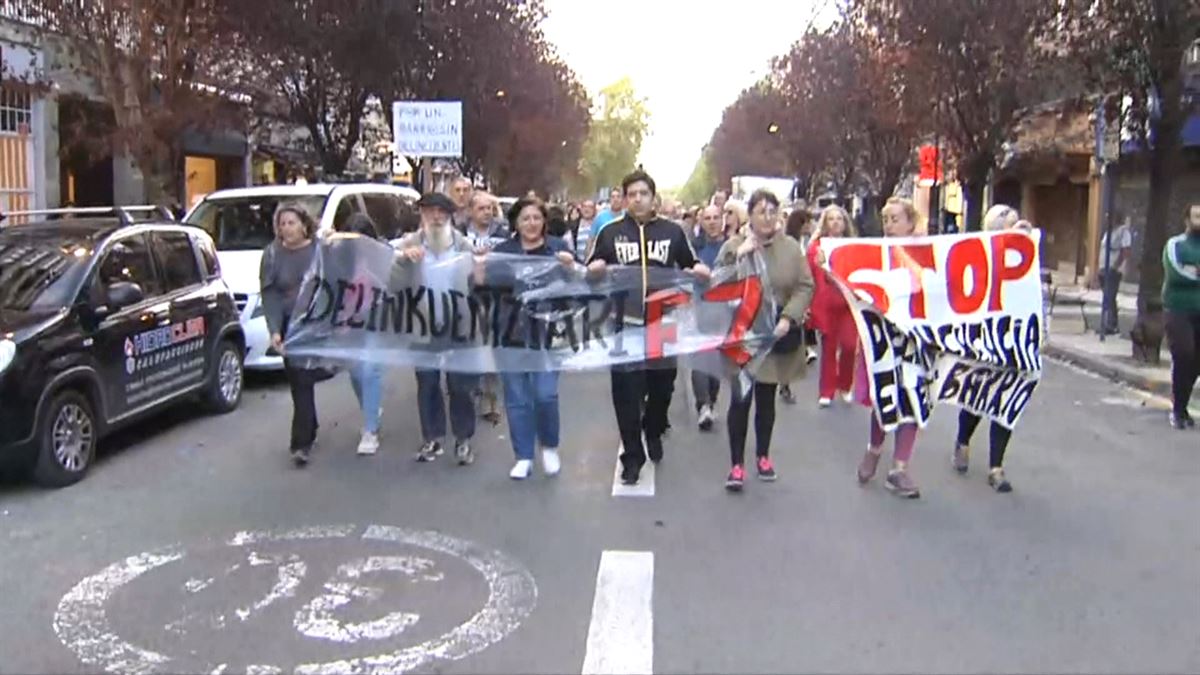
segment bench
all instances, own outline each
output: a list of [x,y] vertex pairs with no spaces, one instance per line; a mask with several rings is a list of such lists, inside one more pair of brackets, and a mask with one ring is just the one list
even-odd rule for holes
[[1059,287],[1054,283],[1052,271],[1045,269],[1041,270],[1041,281],[1044,287],[1049,288],[1049,312],[1052,316],[1056,305],[1060,302],[1065,305],[1077,305],[1080,310],[1081,318],[1084,324],[1084,333],[1090,331],[1090,327],[1086,311],[1086,301],[1082,295],[1064,294],[1062,298],[1059,297]]

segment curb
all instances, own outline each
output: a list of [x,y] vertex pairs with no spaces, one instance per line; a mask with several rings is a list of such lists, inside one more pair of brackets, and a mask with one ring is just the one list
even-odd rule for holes
[[1100,376],[1129,385],[1154,394],[1170,398],[1172,394],[1170,382],[1164,382],[1142,374],[1131,368],[1115,365],[1106,359],[1083,352],[1059,346],[1049,341],[1043,347],[1043,354],[1057,360],[1071,363]]

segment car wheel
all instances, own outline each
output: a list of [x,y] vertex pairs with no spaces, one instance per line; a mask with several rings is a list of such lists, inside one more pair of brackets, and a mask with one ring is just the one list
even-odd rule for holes
[[225,341],[220,344],[205,398],[208,405],[213,412],[220,414],[231,412],[238,407],[243,393],[244,380],[243,356],[239,347],[231,341]]
[[41,422],[38,439],[39,447],[33,474],[36,483],[48,487],[64,487],[80,481],[90,468],[94,459],[98,433],[98,428],[90,401],[82,394],[72,389],[57,393],[47,408]]

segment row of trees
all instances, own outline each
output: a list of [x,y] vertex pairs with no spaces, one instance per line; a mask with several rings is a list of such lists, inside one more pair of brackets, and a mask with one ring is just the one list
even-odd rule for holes
[[[66,46],[65,69],[91,82],[113,113],[106,143],[114,150],[128,153],[146,176],[153,199],[179,198],[183,133],[233,127],[247,129],[265,120],[283,119],[307,129],[316,155],[326,174],[342,175],[360,142],[374,144],[387,138],[362,138],[372,108],[389,125],[391,100],[462,100],[464,104],[464,155],[459,162],[463,173],[490,176],[499,189],[552,191],[577,163],[590,123],[590,100],[572,71],[557,57],[539,29],[546,12],[538,0],[40,0],[41,28]],[[46,73],[50,80],[65,74]]]
[[727,110],[692,178],[700,181],[709,172],[724,185],[735,174],[793,175],[806,186],[831,186],[840,194],[890,195],[912,166],[915,146],[941,139],[948,170],[963,183],[967,199],[966,224],[971,230],[980,227],[984,189],[1004,161],[1025,109],[1049,102],[1078,111],[1100,110],[1112,127],[1125,128],[1148,153],[1150,185],[1140,280],[1138,326],[1156,354],[1161,337],[1161,265],[1159,256],[1174,220],[1167,207],[1182,160],[1180,131],[1196,101],[1183,90],[1184,51],[1200,36],[1200,3],[1190,0],[958,0],[949,3],[924,0],[845,0],[839,19],[826,29],[811,29],[774,63],[769,75],[745,90]]

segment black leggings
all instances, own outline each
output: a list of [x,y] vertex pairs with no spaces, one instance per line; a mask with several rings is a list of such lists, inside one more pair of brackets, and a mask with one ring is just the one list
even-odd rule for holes
[[[1011,435],[1011,430],[993,421],[990,426],[990,468],[997,468],[1002,467],[1005,454]],[[960,411],[957,442],[959,446],[968,446],[981,418],[965,409]]]
[[1166,331],[1172,359],[1172,382],[1173,408],[1176,413],[1185,416],[1195,384],[1200,373],[1200,313],[1188,313],[1167,311],[1166,316]]
[[744,463],[745,446],[747,436],[751,403],[757,401],[755,413],[756,455],[760,457],[768,457],[775,418],[775,402],[778,384],[770,383],[755,383],[743,399],[739,399],[736,383],[733,388],[727,419],[732,465],[740,465]]

